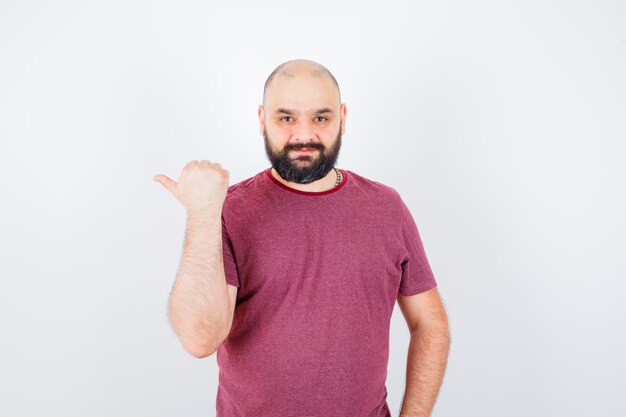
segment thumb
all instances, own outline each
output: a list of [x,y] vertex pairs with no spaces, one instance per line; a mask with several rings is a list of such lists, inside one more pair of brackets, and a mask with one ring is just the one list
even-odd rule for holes
[[160,183],[164,187],[173,194],[176,195],[175,191],[177,187],[177,183],[168,177],[164,175],[159,174],[154,176],[153,175],[153,180]]

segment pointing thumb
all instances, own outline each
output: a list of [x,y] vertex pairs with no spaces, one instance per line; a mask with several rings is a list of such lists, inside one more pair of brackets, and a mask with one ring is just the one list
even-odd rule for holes
[[153,176],[153,180],[160,183],[160,184],[173,194],[175,194],[175,190],[177,186],[176,182],[172,180],[168,177],[164,175],[157,175]]

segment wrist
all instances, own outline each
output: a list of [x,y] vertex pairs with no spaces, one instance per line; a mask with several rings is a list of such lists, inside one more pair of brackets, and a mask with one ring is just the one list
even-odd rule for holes
[[200,225],[205,224],[210,224],[218,222],[221,224],[221,209],[210,209],[196,209],[187,211],[187,220],[189,224],[196,224]]

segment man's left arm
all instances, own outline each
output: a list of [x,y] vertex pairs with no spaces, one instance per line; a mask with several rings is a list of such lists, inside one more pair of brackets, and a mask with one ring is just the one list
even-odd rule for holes
[[447,316],[438,293],[437,287],[419,294],[408,296],[397,295],[398,304],[410,330],[410,341],[407,360],[406,387],[399,417],[429,417],[438,395],[445,371],[448,356],[450,341]]

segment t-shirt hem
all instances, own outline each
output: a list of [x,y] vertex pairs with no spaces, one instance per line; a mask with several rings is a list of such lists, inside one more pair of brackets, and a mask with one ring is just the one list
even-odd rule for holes
[[240,287],[240,283],[233,279],[227,277],[226,280],[227,284],[229,284],[235,286]]

